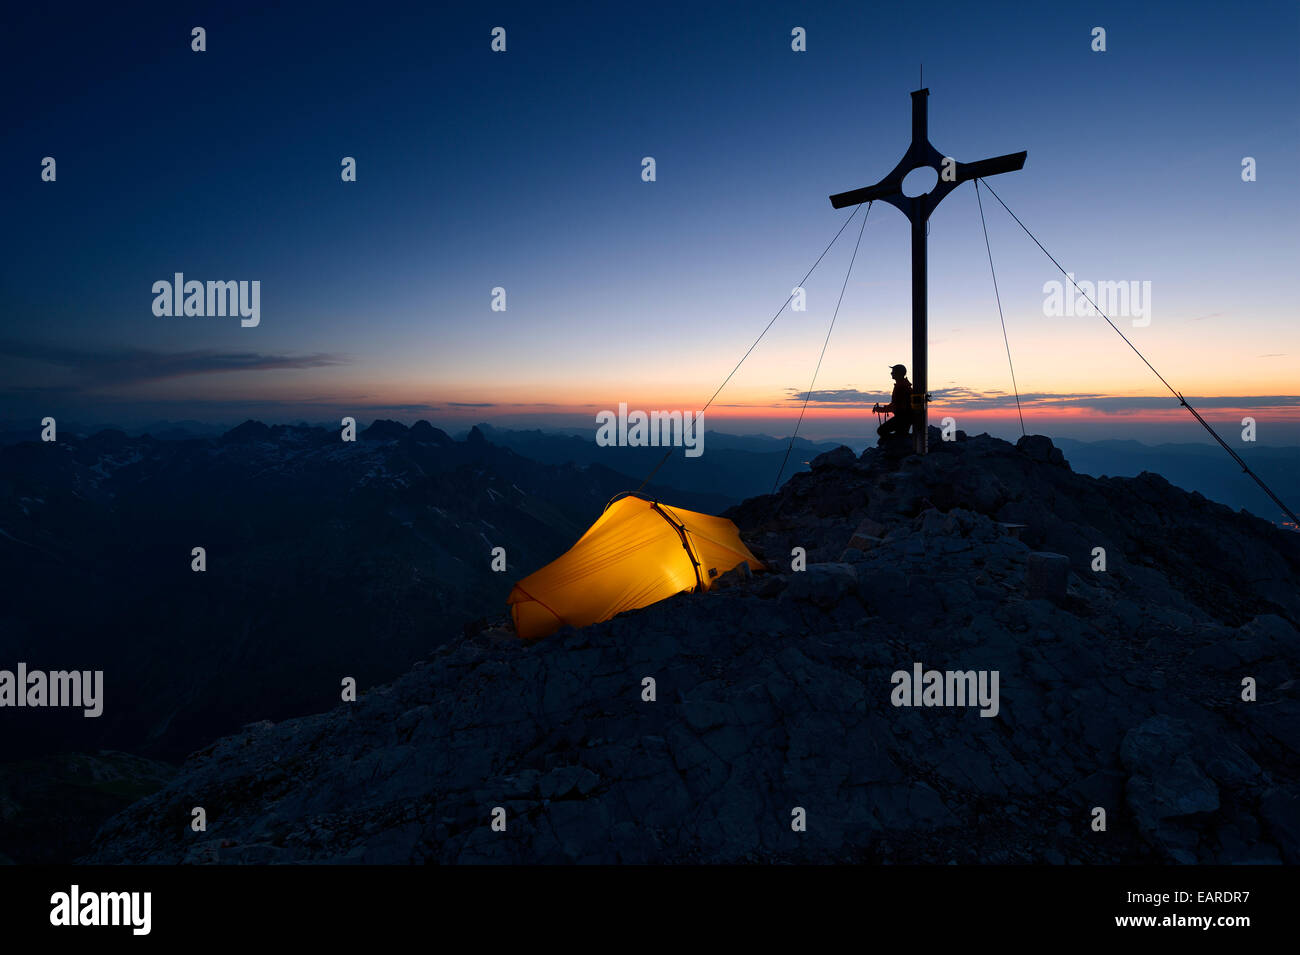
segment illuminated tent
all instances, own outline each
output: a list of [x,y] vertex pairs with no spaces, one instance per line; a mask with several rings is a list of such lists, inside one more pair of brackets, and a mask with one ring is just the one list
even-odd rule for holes
[[563,555],[517,583],[508,598],[517,633],[523,639],[541,638],[567,624],[579,628],[608,619],[621,612],[646,606],[683,591],[707,591],[715,577],[746,561],[753,570],[763,567],[740,539],[737,527],[729,520],[629,495],[609,503],[597,522]]

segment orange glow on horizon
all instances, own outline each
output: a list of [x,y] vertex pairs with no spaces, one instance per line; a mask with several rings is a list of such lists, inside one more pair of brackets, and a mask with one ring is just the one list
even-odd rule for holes
[[[456,401],[425,397],[387,402],[372,399],[361,404],[378,408],[425,403],[439,412],[488,417],[501,414],[594,416],[601,410],[618,411],[619,402],[527,401],[517,394],[514,401],[475,400],[461,394]],[[1025,419],[1088,420],[1120,419],[1137,422],[1159,422],[1191,416],[1170,396],[1167,407],[1122,407],[1123,396],[1103,396],[1098,400],[1121,407],[1102,410],[1089,402],[1095,399],[1064,396],[1058,399],[1022,399],[1022,408]],[[704,418],[744,420],[769,419],[797,419],[802,411],[805,421],[875,418],[870,402],[809,402],[805,410],[801,401],[791,399],[744,403],[720,400],[705,411]],[[1231,420],[1236,423],[1246,416],[1263,417],[1276,421],[1300,421],[1300,405],[1262,405],[1233,407],[1197,404],[1195,396],[1188,399],[1208,421]],[[930,404],[931,424],[946,414],[983,420],[1015,420],[1019,416],[1015,404],[984,407],[980,395],[970,400],[933,400]],[[661,398],[653,401],[623,400],[629,410],[700,412],[700,403],[665,401]],[[1131,396],[1135,403],[1161,399],[1159,395]],[[1000,394],[989,397],[1014,402],[1010,397]],[[884,393],[874,400],[885,403],[890,397]]]

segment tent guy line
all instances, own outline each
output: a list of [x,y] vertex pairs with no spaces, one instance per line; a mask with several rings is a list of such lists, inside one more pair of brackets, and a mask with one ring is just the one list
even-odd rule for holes
[[974,184],[986,248],[988,256],[994,289],[1008,360],[1018,414],[1023,436],[1027,435],[1015,375],[1003,309],[1000,297],[987,229],[980,193],[980,180],[976,179]]
[[806,393],[803,405],[784,457],[773,485],[772,494],[776,493],[786,465],[796,439],[823,360],[844,296],[847,285],[852,273],[872,203],[868,202],[858,237],[833,314],[832,319],[817,362],[809,388]]
[[[783,304],[772,317],[759,335],[725,378],[697,415],[697,421],[713,402],[743,363],[753,351],[793,299],[797,289],[803,286],[854,218],[860,206],[856,206],[835,235],[804,276],[795,286]],[[649,482],[671,455],[673,449],[669,449],[637,488],[638,492],[644,489]]]
[[1224,440],[1218,433],[1196,410],[1155,368],[1133,343],[1078,284],[1074,278],[1044,246],[986,182],[984,186],[1047,257],[1069,280],[1097,312],[1165,386],[1210,434],[1216,441],[1290,519],[1295,525],[1300,525],[1300,517],[1286,505]]

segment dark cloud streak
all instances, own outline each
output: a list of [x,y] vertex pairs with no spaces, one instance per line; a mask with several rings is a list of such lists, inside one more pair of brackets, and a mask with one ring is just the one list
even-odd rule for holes
[[82,388],[141,383],[217,373],[319,368],[348,364],[352,360],[344,356],[322,353],[299,355],[272,355],[255,352],[224,352],[212,350],[197,350],[181,352],[163,352],[134,348],[94,350],[70,348],[65,346],[0,340],[0,357],[47,364],[69,369],[79,377]]
[[[1027,393],[1019,396],[1022,407],[1040,410],[1089,409],[1102,414],[1121,414],[1126,412],[1180,407],[1176,399],[1162,396],[1127,396],[1084,393],[1069,394]],[[932,403],[973,410],[992,410],[1013,409],[1017,406],[1015,396],[1002,392],[979,393],[964,387],[931,389]],[[1279,407],[1300,408],[1300,395],[1266,395],[1262,396],[1188,396],[1188,401],[1197,407],[1205,409]],[[865,393],[856,389],[814,390],[809,403],[814,406],[857,407],[870,408],[872,404],[888,400],[889,392]],[[802,402],[809,393],[790,389],[787,395],[787,401]]]

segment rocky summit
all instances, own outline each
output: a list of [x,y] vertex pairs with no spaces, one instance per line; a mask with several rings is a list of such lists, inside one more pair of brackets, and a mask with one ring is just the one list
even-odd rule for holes
[[[750,499],[728,513],[767,568],[729,572],[705,594],[685,594],[601,624],[522,645],[502,623],[447,643],[401,678],[319,715],[251,726],[192,755],[171,783],[108,821],[84,861],[101,863],[436,862],[1300,863],[1300,710],[1295,679],[1300,601],[1300,535],[1180,490],[1155,475],[1096,479],[1076,474],[1048,439],[1032,435],[1016,444],[960,434],[922,458],[842,448],[821,456],[774,495]],[[983,708],[972,699],[976,673],[998,705]],[[191,829],[192,809],[206,809],[206,831]]]

